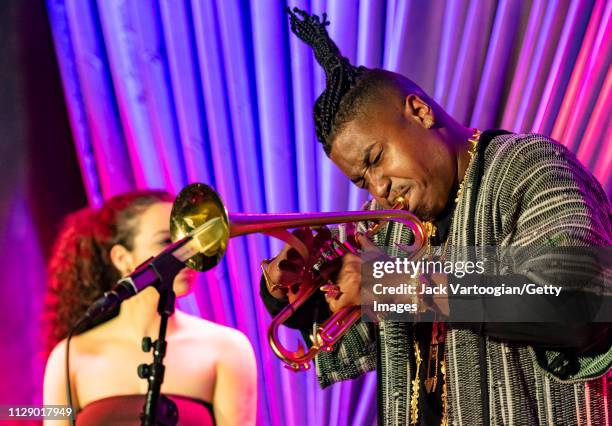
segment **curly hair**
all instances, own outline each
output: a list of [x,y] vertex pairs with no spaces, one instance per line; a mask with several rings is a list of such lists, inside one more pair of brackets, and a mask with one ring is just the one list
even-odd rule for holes
[[[139,219],[142,213],[150,206],[159,202],[173,202],[173,197],[166,192],[155,190],[141,190],[115,196],[106,202],[100,209],[84,208],[66,217],[54,244],[51,257],[48,264],[47,278],[48,286],[44,304],[44,316],[46,340],[46,354],[50,352],[57,343],[66,337],[70,328],[82,317],[89,306],[113,286],[121,277],[120,271],[114,266],[110,258],[110,251],[114,245],[121,244],[129,250],[133,249],[134,238],[138,231]],[[102,320],[105,321],[117,315],[118,310]],[[90,325],[90,328],[100,323]]]

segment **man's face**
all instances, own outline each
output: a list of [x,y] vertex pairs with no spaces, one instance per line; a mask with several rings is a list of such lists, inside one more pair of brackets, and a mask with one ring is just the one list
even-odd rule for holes
[[418,117],[423,112],[413,101],[395,98],[385,103],[376,102],[369,106],[364,116],[351,121],[334,139],[330,156],[332,160],[356,185],[369,191],[383,209],[391,209],[397,197],[402,196],[405,200],[405,208],[424,220],[433,219],[444,209],[451,189],[455,183],[457,171],[456,158],[446,143],[442,140],[441,131],[425,129]]

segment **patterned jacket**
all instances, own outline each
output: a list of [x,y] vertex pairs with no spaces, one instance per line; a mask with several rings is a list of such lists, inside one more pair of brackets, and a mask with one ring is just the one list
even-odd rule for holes
[[[466,173],[465,190],[454,211],[448,242],[454,246],[590,246],[612,246],[611,205],[597,181],[566,148],[542,135],[503,134],[494,137],[475,157]],[[569,375],[562,368],[568,362],[557,362],[565,354],[490,338],[484,333],[452,327],[447,331],[445,349],[447,392],[447,416],[449,425],[609,425],[612,411],[607,405],[608,380],[611,376],[612,347],[604,354],[577,357],[578,368]],[[318,354],[316,362],[319,383],[324,387],[341,380],[350,379],[378,367],[379,423],[386,425],[409,425],[413,353],[410,323],[382,322],[377,327],[370,323],[359,322],[343,338],[333,352]],[[378,234],[375,241],[379,246],[385,241],[400,242],[406,240],[406,232],[397,225],[388,230],[392,235]],[[521,272],[521,264],[515,268]]]

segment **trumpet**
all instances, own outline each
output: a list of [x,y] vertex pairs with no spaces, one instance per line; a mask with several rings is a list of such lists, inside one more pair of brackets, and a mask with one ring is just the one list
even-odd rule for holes
[[[414,235],[411,245],[404,247],[415,254],[424,246],[428,235],[426,226],[412,213],[400,210],[354,211],[327,213],[253,214],[243,213],[228,213],[218,194],[208,185],[197,183],[186,186],[178,195],[173,205],[171,216],[170,230],[172,240],[177,241],[189,238],[192,242],[190,251],[185,257],[189,256],[185,263],[189,267],[198,271],[206,271],[217,265],[223,257],[230,238],[256,233],[262,233],[279,239],[291,245],[306,260],[309,256],[308,249],[301,240],[291,233],[289,229],[305,227],[316,227],[366,221],[378,221],[378,229],[381,223],[392,221],[400,223],[408,227]],[[268,332],[268,339],[274,353],[293,371],[303,371],[309,369],[310,363],[320,351],[329,351],[361,316],[361,310],[359,306],[346,307],[335,313],[322,324],[313,326],[310,348],[306,351],[300,342],[296,351],[292,351],[281,344],[279,337],[280,326],[284,323],[324,284],[315,271],[303,271],[303,281],[299,286],[295,301],[289,304],[276,316],[272,319]],[[342,244],[334,249],[338,256],[355,249],[347,244]]]

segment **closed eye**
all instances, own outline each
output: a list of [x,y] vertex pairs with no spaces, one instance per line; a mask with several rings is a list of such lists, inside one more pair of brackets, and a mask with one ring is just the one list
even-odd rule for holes
[[[361,176],[351,179],[353,183],[361,189],[367,189],[367,183],[365,177],[370,167],[378,165],[381,161],[383,153],[383,148],[375,143],[372,143],[366,150],[363,160],[363,165],[365,168],[365,170]],[[374,158],[370,158],[372,151],[377,145],[380,149]]]
[[382,157],[383,151],[382,149],[381,149],[376,156],[370,163],[370,165],[375,165],[379,163]]

